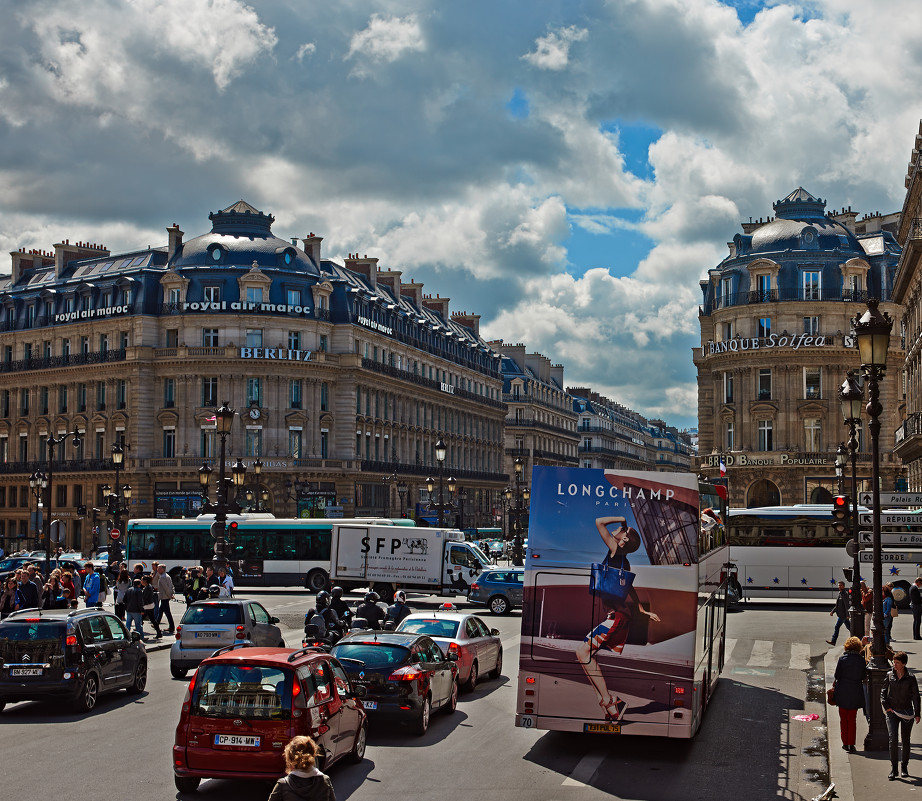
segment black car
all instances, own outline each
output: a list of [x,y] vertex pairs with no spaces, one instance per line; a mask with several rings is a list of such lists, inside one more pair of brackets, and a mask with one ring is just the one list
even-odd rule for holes
[[125,688],[129,694],[139,694],[145,689],[147,678],[147,657],[138,632],[129,633],[124,624],[112,614],[92,608],[77,610],[24,610],[15,612],[0,622],[0,712],[7,703],[22,701],[69,701],[76,711],[87,712],[94,708],[100,693]]
[[458,694],[458,671],[456,654],[445,656],[439,646],[428,636],[417,634],[363,630],[351,633],[341,639],[330,651],[341,663],[361,698],[370,720],[385,719],[410,724],[418,735],[426,734],[432,710],[441,709],[450,714],[456,709]]

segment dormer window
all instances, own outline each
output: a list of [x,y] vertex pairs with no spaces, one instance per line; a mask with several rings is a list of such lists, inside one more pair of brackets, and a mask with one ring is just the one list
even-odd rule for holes
[[214,244],[208,247],[208,261],[216,264],[222,262],[225,254],[223,249],[219,244]]

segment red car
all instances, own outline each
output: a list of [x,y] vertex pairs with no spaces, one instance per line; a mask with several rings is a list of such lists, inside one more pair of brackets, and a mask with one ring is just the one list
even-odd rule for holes
[[200,664],[187,689],[173,746],[173,765],[176,788],[181,792],[193,792],[204,778],[273,780],[285,774],[283,749],[295,735],[309,735],[322,749],[317,767],[324,770],[344,758],[359,763],[365,755],[367,728],[365,711],[339,661],[318,649],[259,648],[240,644],[221,649]]

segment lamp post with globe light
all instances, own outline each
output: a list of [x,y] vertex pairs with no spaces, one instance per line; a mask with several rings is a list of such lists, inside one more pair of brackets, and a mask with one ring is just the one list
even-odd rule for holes
[[840,406],[844,422],[848,429],[849,437],[847,445],[851,470],[851,485],[850,500],[852,516],[851,521],[851,531],[853,539],[853,558],[850,621],[850,632],[853,636],[864,637],[864,611],[861,604],[859,548],[859,522],[857,476],[857,453],[858,447],[857,432],[860,421],[861,410],[864,400],[864,394],[859,384],[854,370],[848,370],[844,381],[839,390]]
[[867,390],[866,411],[868,415],[871,444],[872,478],[872,534],[873,600],[871,659],[868,665],[870,708],[869,730],[864,742],[865,750],[882,750],[888,747],[888,734],[883,711],[877,700],[890,665],[886,652],[882,590],[883,584],[882,567],[880,489],[880,465],[879,438],[881,427],[880,417],[883,411],[880,401],[880,382],[885,374],[890,337],[893,322],[889,314],[879,312],[877,299],[868,299],[867,310],[860,318],[853,321],[861,367]]

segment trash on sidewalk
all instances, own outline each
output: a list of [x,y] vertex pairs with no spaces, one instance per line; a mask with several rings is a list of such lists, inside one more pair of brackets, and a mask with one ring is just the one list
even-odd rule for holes
[[806,722],[819,720],[819,714],[802,714],[798,715],[792,716],[792,719]]
[[832,801],[830,800],[838,797],[835,793],[835,785],[833,782],[824,792],[819,795],[814,797],[811,801]]

